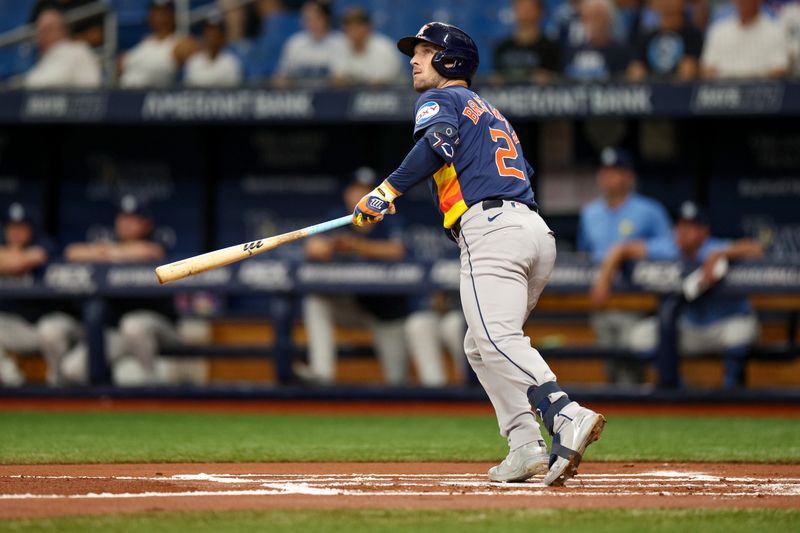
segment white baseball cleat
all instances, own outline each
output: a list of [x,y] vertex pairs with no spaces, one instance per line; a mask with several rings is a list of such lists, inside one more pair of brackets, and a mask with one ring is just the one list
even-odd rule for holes
[[561,486],[569,479],[576,475],[584,453],[588,445],[598,440],[606,422],[604,416],[586,408],[581,407],[576,416],[563,426],[561,430],[554,435],[551,452],[551,464],[548,472],[543,481],[544,485]]
[[542,474],[548,471],[549,454],[544,441],[536,441],[522,446],[510,452],[500,464],[489,469],[488,474],[490,481],[497,482],[522,482],[535,475]]

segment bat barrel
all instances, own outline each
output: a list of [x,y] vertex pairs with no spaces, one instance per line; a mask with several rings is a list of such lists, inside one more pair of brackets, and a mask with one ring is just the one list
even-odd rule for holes
[[351,223],[351,215],[347,215],[329,221],[290,232],[260,240],[228,247],[160,266],[154,270],[159,283],[163,284],[201,273],[211,269],[224,266],[253,256],[295,240],[343,226]]

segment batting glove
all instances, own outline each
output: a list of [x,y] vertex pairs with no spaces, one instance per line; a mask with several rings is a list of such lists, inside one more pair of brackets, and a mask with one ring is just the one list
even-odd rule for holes
[[400,194],[390,186],[386,180],[360,200],[356,206],[353,213],[353,224],[360,226],[370,225],[381,221],[385,214],[395,214],[395,208],[393,201]]

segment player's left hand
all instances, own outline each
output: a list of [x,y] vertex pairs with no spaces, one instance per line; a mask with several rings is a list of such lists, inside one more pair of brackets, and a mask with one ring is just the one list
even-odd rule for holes
[[395,214],[396,211],[393,202],[398,195],[385,181],[362,198],[357,204],[353,213],[353,224],[357,226],[362,226],[376,223],[381,221],[385,214]]
[[724,274],[727,265],[723,266],[718,264],[720,261],[725,259],[725,255],[723,251],[716,251],[709,254],[702,266],[702,276],[700,288],[707,289],[719,281]]

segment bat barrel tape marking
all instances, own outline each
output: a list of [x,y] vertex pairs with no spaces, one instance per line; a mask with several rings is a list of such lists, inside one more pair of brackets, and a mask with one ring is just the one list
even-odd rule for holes
[[155,271],[158,281],[162,284],[178,280],[239,261],[303,238],[344,226],[352,222],[352,215],[347,215],[332,220],[282,234],[255,241],[240,244],[220,249],[157,267]]

